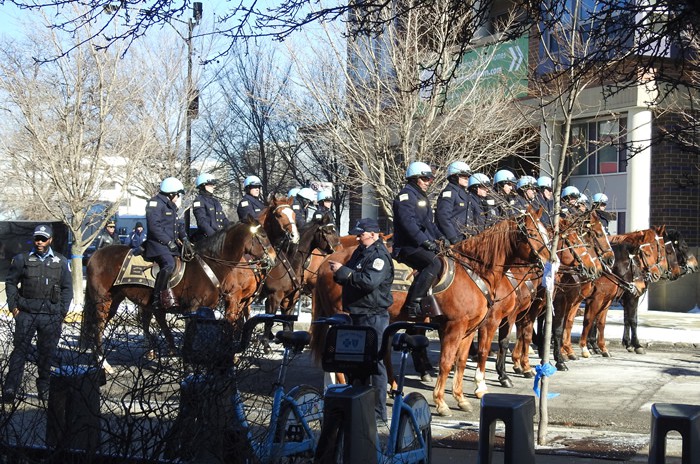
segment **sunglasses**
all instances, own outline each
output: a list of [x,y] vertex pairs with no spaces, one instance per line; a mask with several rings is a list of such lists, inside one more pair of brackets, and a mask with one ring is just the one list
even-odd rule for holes
[[433,178],[432,177],[422,176],[418,178],[424,182],[432,182],[433,180]]
[[34,242],[48,242],[49,238],[47,238],[43,236],[34,236],[33,238]]

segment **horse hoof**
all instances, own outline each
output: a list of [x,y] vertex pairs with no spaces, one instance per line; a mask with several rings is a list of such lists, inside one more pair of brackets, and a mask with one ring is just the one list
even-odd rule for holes
[[[476,389],[474,393],[477,399],[479,399],[483,398],[484,395],[488,393],[488,390],[486,389]],[[459,402],[459,406],[461,410],[462,409],[461,405],[463,404]]]
[[588,349],[584,347],[581,352],[581,356],[584,358],[590,358],[590,353]]
[[574,361],[579,359],[577,355],[574,353],[569,353],[568,355],[567,353],[567,358],[570,360]]
[[445,406],[438,406],[437,409],[437,414],[443,417],[448,417],[452,415],[449,409],[449,407]]
[[524,378],[534,378],[535,376],[535,374],[531,371],[533,370],[529,370],[524,372],[523,373]]
[[637,354],[646,354],[646,352],[644,348],[640,346],[635,348],[634,351]]
[[458,405],[459,409],[465,412],[472,412],[473,410],[471,406],[468,401],[465,400],[458,403]]
[[566,366],[565,362],[556,362],[555,367],[556,367],[558,371],[567,371],[569,370],[567,364]]
[[510,378],[503,378],[505,379],[500,379],[500,383],[502,387],[507,388],[512,388],[513,386],[513,384]]
[[602,356],[607,358],[611,357],[611,354],[607,351],[602,351]]
[[517,374],[523,374],[523,371],[521,367],[517,366],[513,366],[513,372]]

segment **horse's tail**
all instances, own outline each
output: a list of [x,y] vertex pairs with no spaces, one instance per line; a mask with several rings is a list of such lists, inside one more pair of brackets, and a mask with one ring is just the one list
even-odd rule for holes
[[97,307],[94,296],[91,291],[91,287],[88,281],[86,286],[80,333],[79,344],[82,349],[94,349],[96,344],[97,316]]
[[[311,323],[309,330],[311,337],[310,343],[311,357],[312,361],[319,366],[321,360],[327,332],[327,326],[324,324],[315,324]],[[323,293],[319,291],[319,286],[317,285],[313,288],[312,295],[312,321],[316,320],[318,317],[322,317],[321,308],[325,305]]]

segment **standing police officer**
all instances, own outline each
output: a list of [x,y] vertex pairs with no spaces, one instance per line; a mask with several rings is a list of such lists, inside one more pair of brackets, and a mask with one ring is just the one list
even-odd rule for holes
[[177,304],[173,291],[167,286],[175,267],[174,257],[181,254],[179,245],[191,250],[191,245],[187,237],[184,225],[178,218],[177,213],[182,197],[185,193],[183,184],[177,179],[169,176],[160,183],[160,192],[147,202],[146,213],[148,232],[146,244],[145,258],[151,259],[157,263],[160,269],[155,281],[153,293],[152,305],[155,310],[166,310],[175,308]]
[[196,241],[213,235],[227,226],[229,222],[223,210],[221,203],[213,194],[216,184],[216,180],[211,174],[205,173],[201,173],[196,178],[195,183],[199,191],[192,204],[193,212],[197,222],[197,230],[195,233]]
[[262,183],[259,177],[253,175],[245,178],[244,183],[244,187],[245,193],[238,205],[237,210],[239,221],[245,221],[250,218],[257,220],[266,206],[261,194]]
[[422,162],[412,162],[409,166],[405,175],[407,182],[393,202],[394,228],[394,246],[393,253],[397,261],[404,263],[419,271],[410,288],[404,306],[409,318],[422,317],[421,303],[432,286],[441,269],[441,263],[437,256],[439,247],[435,240],[445,240],[437,226],[433,223],[431,206],[427,194],[428,187],[433,180],[433,174],[430,166]]
[[467,210],[469,202],[469,195],[466,190],[468,179],[471,174],[470,168],[465,162],[459,161],[455,161],[449,165],[447,171],[448,183],[445,188],[440,194],[437,201],[435,219],[437,226],[441,233],[453,244],[465,239],[465,235],[464,231],[467,218]]
[[13,341],[13,349],[9,361],[9,370],[3,386],[2,401],[7,402],[14,402],[21,381],[33,336],[37,333],[38,369],[38,377],[36,384],[39,398],[44,401],[48,396],[51,362],[55,354],[61,333],[62,322],[68,312],[73,295],[71,272],[66,258],[52,249],[52,229],[50,225],[40,225],[34,229],[34,247],[30,252],[17,255],[13,259],[6,278],[6,291],[8,307],[15,318],[15,331]]
[[[350,233],[356,236],[360,244],[345,265],[335,261],[329,261],[330,268],[334,275],[334,280],[343,286],[342,297],[343,309],[349,312],[355,326],[368,326],[375,330],[379,341],[389,322],[388,309],[393,302],[391,288],[394,272],[391,256],[379,237],[380,227],[375,219],[362,218]],[[387,377],[386,368],[381,358],[378,367],[378,374],[371,376],[371,382],[376,391],[375,415],[377,420],[387,421],[386,395]]]

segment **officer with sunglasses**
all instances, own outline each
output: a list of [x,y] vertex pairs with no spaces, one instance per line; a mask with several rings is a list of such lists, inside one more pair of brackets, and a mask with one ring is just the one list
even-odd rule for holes
[[63,320],[68,312],[73,295],[72,278],[68,260],[62,255],[54,251],[51,246],[53,233],[50,225],[38,225],[34,231],[33,247],[31,251],[17,255],[13,259],[6,278],[6,291],[8,307],[15,319],[15,330],[13,340],[13,350],[10,356],[8,374],[3,385],[2,402],[13,402],[19,390],[27,358],[31,348],[32,338],[37,334],[37,350],[38,378],[36,382],[38,396],[42,401],[48,398],[51,362],[55,354],[61,333]]

